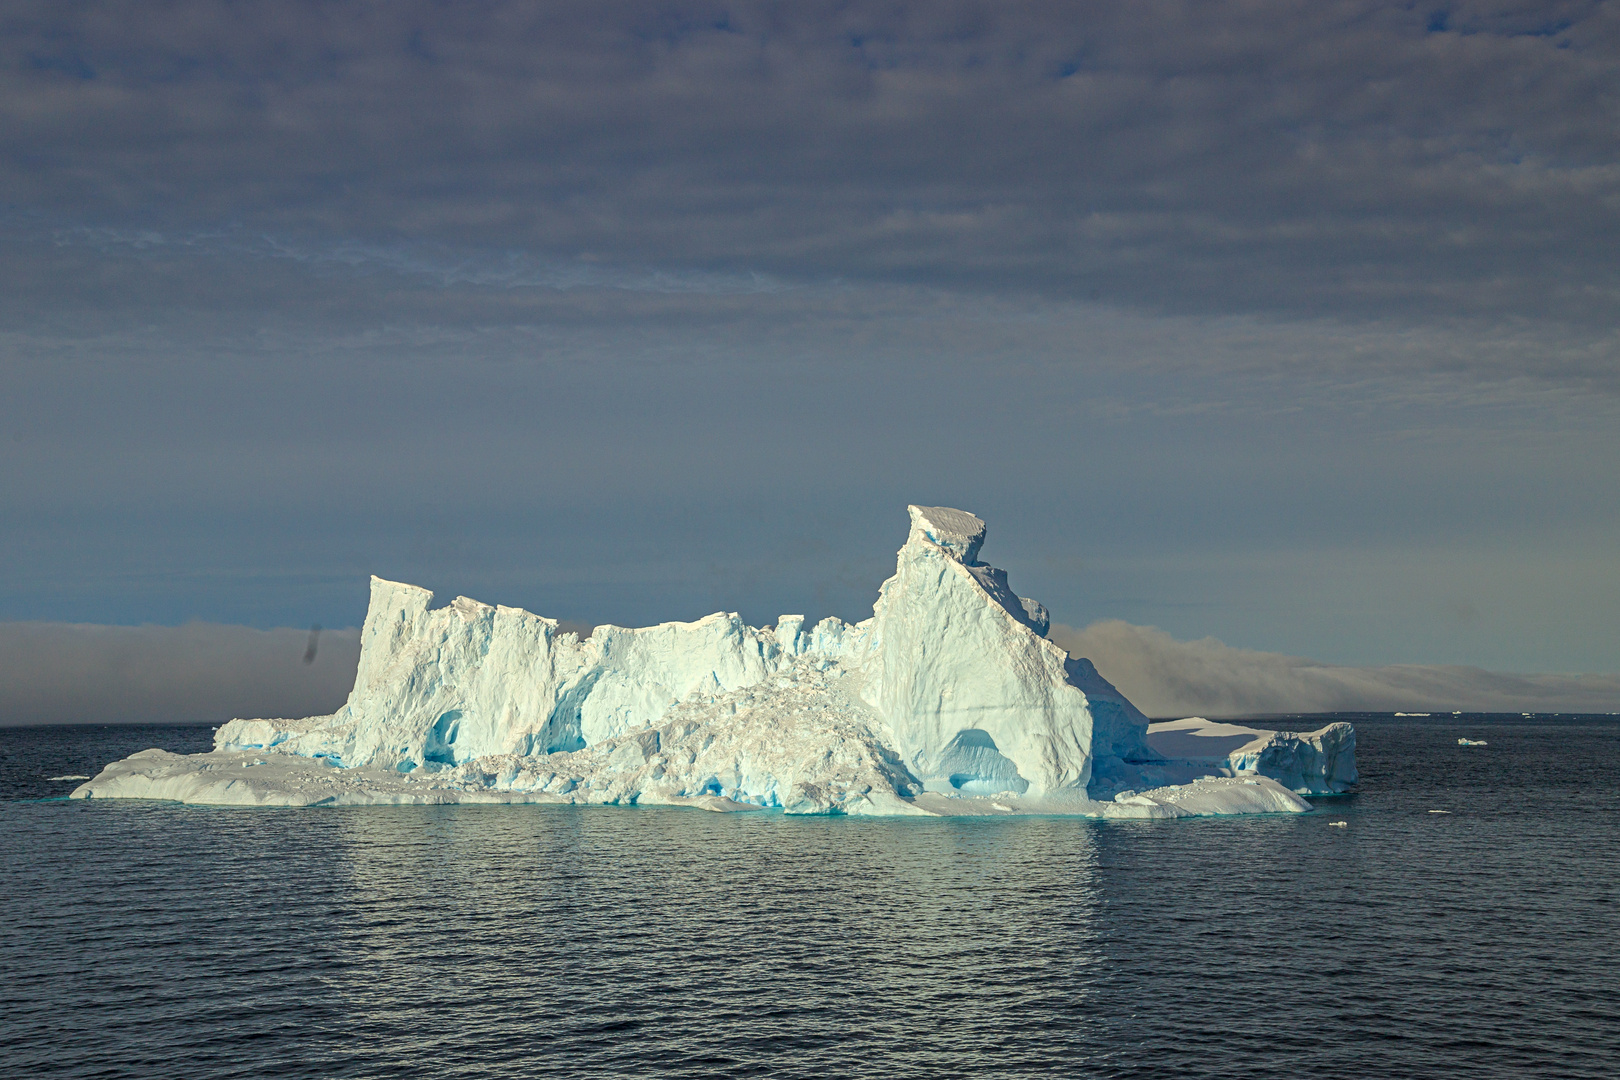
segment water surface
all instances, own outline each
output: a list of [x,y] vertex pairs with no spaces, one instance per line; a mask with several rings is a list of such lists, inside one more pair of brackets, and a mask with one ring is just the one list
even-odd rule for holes
[[[215,809],[149,803],[36,801],[72,787],[48,776],[85,772],[149,744],[192,751],[209,745],[209,728],[0,729],[0,896],[0,1054],[7,1076],[74,1077],[951,1077],[1611,1076],[1620,1054],[1620,1012],[1614,997],[1620,726],[1611,719],[1357,718],[1362,789],[1303,816],[1135,823],[1042,818],[860,820],[677,810],[515,806]],[[1457,748],[1459,733],[1489,740],[1485,748]]]

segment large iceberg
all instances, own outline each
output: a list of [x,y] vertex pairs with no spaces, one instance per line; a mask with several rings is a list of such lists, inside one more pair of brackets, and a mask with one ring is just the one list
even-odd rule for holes
[[1338,792],[1355,782],[1354,731],[1341,723],[1307,734],[1261,731],[1193,719],[1154,725],[1095,669],[1048,640],[1045,608],[1012,592],[1005,573],[978,560],[986,524],[972,514],[950,508],[910,506],[911,530],[869,619],[853,625],[832,617],[808,628],[800,615],[781,615],[774,627],[750,628],[734,612],[643,628],[600,626],[584,639],[542,616],[461,597],[436,610],[429,591],[373,577],[354,690],[336,714],[302,719],[234,720],[218,729],[213,753],[183,756],[152,749],[115,763],[73,793],[74,798],[154,798],[196,803],[267,805],[462,802],[691,805],[720,810],[778,808],[790,813],[911,814],[1069,813],[1108,817],[1308,811],[1301,794]]

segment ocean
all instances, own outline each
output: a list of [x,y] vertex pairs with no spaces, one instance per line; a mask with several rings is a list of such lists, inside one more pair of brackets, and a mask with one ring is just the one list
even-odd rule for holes
[[0,1073],[9,1078],[732,1077],[1612,1077],[1620,1073],[1620,888],[1620,723],[1613,717],[1355,716],[1361,786],[1303,816],[1108,822],[1061,818],[919,819],[803,818],[676,809],[528,806],[224,809],[62,799],[79,775],[148,745],[189,752],[211,745],[207,726],[0,728]]

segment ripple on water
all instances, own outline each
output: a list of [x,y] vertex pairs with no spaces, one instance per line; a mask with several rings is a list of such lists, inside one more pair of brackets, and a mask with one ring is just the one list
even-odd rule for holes
[[[891,1076],[1301,1076],[1608,1076],[1620,1052],[1607,960],[1620,933],[1616,912],[1615,724],[1491,726],[1488,752],[1458,750],[1448,727],[1405,720],[1360,726],[1363,792],[1307,817],[1111,823],[1045,818],[863,820],[532,806],[221,810],[127,803],[5,802],[0,1033],[10,1076],[143,1077]],[[33,754],[39,777],[93,769],[99,728],[34,748],[6,732],[6,768]]]

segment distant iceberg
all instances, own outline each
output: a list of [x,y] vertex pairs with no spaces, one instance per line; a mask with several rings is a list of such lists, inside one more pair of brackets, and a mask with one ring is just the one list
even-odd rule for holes
[[1194,718],[1153,725],[1090,664],[1047,640],[1048,616],[1041,604],[1013,593],[1005,573],[978,560],[986,525],[972,514],[950,508],[910,506],[911,530],[869,619],[853,625],[831,617],[809,628],[800,615],[782,615],[774,627],[750,628],[734,612],[637,629],[600,625],[583,641],[551,619],[462,597],[433,610],[429,591],[373,577],[355,688],[336,714],[297,720],[233,720],[216,731],[214,752],[185,756],[152,749],[115,763],[72,793],[75,798],[142,798],[239,805],[345,805],[391,803],[500,802],[694,806],[718,810],[775,808],[790,813],[921,815],[1057,813],[1126,818],[1307,811],[1301,794],[1340,792],[1356,781],[1353,728],[1342,722],[1305,734],[1263,731]]

